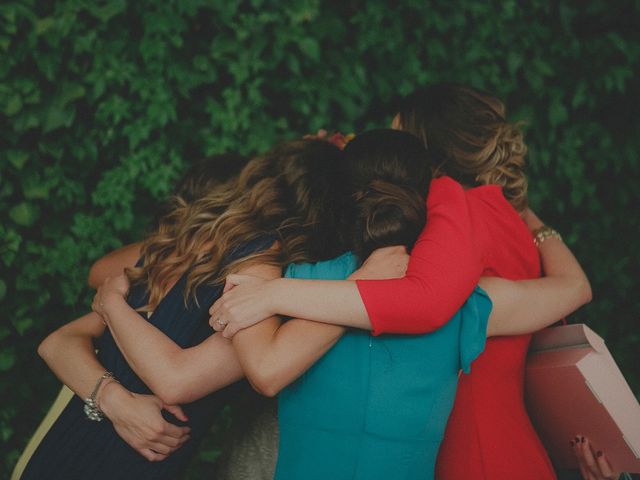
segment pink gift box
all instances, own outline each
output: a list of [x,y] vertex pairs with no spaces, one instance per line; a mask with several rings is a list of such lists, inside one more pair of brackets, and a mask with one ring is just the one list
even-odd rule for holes
[[605,345],[604,340],[584,324],[577,324],[548,328],[535,334],[530,347],[526,370],[526,400],[531,418],[556,467],[565,468],[578,468],[569,441],[578,434],[588,437],[595,450],[603,450],[614,470],[635,473],[640,472],[640,405]]

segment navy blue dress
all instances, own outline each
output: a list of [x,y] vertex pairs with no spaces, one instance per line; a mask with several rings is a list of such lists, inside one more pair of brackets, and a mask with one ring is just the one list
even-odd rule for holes
[[[99,423],[88,419],[83,412],[84,401],[75,395],[46,435],[26,466],[21,480],[71,480],[80,479],[105,480],[174,479],[179,478],[199,443],[228,399],[237,392],[243,382],[233,385],[194,402],[182,406],[188,418],[191,429],[191,439],[181,448],[161,462],[149,462],[121,439],[107,418]],[[161,301],[148,321],[183,348],[199,344],[214,332],[208,324],[208,309],[222,293],[222,286],[201,286],[196,293],[199,306],[191,299],[185,308],[183,293],[186,283],[185,273]],[[124,387],[133,392],[143,394],[151,393],[149,389],[132,370],[119,350],[109,330],[97,341],[98,359],[107,370],[112,372]],[[226,261],[230,261],[269,247],[274,239],[263,237],[235,250]],[[143,286],[136,286],[131,289],[128,299],[129,306],[137,308],[146,304],[148,297]],[[163,412],[168,421],[180,425],[184,425],[167,412]]]

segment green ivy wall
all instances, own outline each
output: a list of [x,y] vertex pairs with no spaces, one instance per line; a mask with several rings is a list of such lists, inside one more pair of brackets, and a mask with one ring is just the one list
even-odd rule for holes
[[[545,220],[560,230],[586,268],[594,288],[594,302],[575,315],[574,320],[587,322],[603,335],[637,394],[640,390],[636,356],[640,346],[638,276],[640,123],[637,117],[640,97],[640,0],[599,1],[417,1],[345,0],[341,1],[69,0],[50,1],[25,0],[0,4],[0,428],[0,478],[8,472],[59,386],[34,351],[45,334],[88,308],[91,295],[85,281],[90,264],[108,250],[140,237],[154,208],[191,160],[233,149],[245,153],[263,150],[275,142],[328,126],[349,132],[390,123],[392,99],[430,81],[455,80],[494,92],[507,101],[512,119],[527,121],[532,204]],[[193,472],[202,471],[215,453],[215,442],[209,442]]]

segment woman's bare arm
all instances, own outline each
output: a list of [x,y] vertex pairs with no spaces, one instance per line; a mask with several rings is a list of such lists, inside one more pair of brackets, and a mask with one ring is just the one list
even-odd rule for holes
[[[245,374],[254,388],[263,395],[274,396],[281,390],[300,376],[330,349],[346,330],[344,327],[300,319],[293,319],[283,323],[278,317],[272,317],[249,328],[241,330],[233,338],[233,344],[237,352]],[[409,258],[404,247],[391,247],[378,250],[376,254],[385,260],[377,263],[375,267],[365,265],[349,277],[352,279],[383,278],[396,278],[404,276]],[[215,323],[214,316],[211,321]]]
[[[161,414],[163,408],[170,411],[179,418],[186,420],[180,408],[165,405],[158,399],[150,395],[140,395],[130,392],[116,382],[104,382],[97,395],[98,406],[112,422],[116,431],[124,441],[150,461],[162,460],[182,445],[188,438],[189,428],[176,426],[164,420]],[[90,396],[98,380],[105,370],[96,357],[93,340],[103,334],[105,327],[99,315],[92,312],[63,326],[49,335],[38,347],[38,352],[58,378],[83,399]]]
[[96,289],[108,278],[115,277],[124,273],[125,268],[133,267],[140,257],[142,244],[141,242],[126,245],[107,254],[96,261],[92,266],[89,272],[88,281],[89,286]]
[[98,378],[104,373],[105,369],[96,358],[93,340],[101,336],[105,328],[100,316],[95,313],[91,312],[59,328],[44,339],[38,347],[38,353],[57,377],[75,393],[82,398],[86,398],[90,396]]
[[[488,335],[515,335],[531,333],[555,323],[591,300],[592,294],[588,278],[569,248],[558,238],[550,237],[538,245],[545,277],[531,280],[512,281],[496,278],[482,278],[479,285],[486,290],[493,302],[493,307],[488,326]],[[534,229],[544,224],[529,210],[528,224]]]
[[[127,361],[145,383],[166,403],[183,403],[200,398],[241,378],[244,372],[254,384],[257,390],[272,395],[296,378],[304,372],[333,345],[342,333],[342,328],[302,320],[290,321],[279,329],[280,321],[274,317],[263,322],[232,346],[230,341],[216,334],[195,347],[183,349],[144,319],[123,300],[129,285],[122,276],[107,281],[99,291],[93,306],[104,316],[114,337]],[[254,265],[244,268],[242,272],[254,278],[274,278],[280,275],[279,268],[268,265]],[[242,353],[239,360],[236,351]]]
[[268,317],[279,314],[285,316],[308,319],[318,322],[367,330],[372,328],[368,315],[357,288],[355,280],[393,278],[392,273],[399,271],[406,271],[409,259],[405,247],[388,247],[375,250],[357,271],[346,280],[310,280],[283,278],[267,280],[244,274],[234,274],[227,277],[227,284],[235,287],[226,292],[224,296],[216,302],[210,311],[212,319],[222,318],[226,325],[211,323],[215,329],[223,332],[225,337],[230,338],[241,329],[252,326]]
[[166,403],[175,404],[191,402],[232,383],[242,378],[243,374],[230,341],[217,334],[211,336],[198,345],[184,349],[142,317],[128,305],[125,299],[128,283],[126,277],[122,275],[108,280],[99,289],[94,302],[94,309],[100,313],[108,324],[116,343],[130,366],[152,391]]

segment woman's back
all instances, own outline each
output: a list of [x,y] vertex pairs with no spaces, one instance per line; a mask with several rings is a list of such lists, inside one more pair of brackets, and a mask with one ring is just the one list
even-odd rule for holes
[[[75,395],[47,434],[26,467],[22,479],[115,479],[173,479],[178,477],[204,435],[230,394],[235,392],[234,386],[183,406],[191,428],[191,440],[162,462],[149,462],[120,438],[109,421],[95,422],[87,419],[83,411],[84,401]],[[208,308],[222,294],[222,286],[201,285],[196,291],[197,305],[194,298],[190,298],[186,307],[183,298],[187,277],[186,272],[167,293],[155,309],[148,321],[183,348],[199,344],[213,333],[208,324]],[[109,330],[98,341],[98,359],[107,370],[113,372],[116,379],[131,392],[143,394],[152,393],[133,371],[118,348]],[[272,244],[274,238],[264,238],[249,243],[236,250],[230,260],[267,248]],[[132,287],[128,302],[134,309],[146,304],[148,297],[143,283]],[[179,423],[173,416],[170,421]]]
[[[530,421],[524,405],[523,392],[525,358],[531,335],[488,338],[484,352],[478,358],[471,373],[461,377],[455,404],[438,459],[437,478],[447,480],[465,478],[497,480],[511,478],[517,473],[518,478],[535,480],[556,478],[551,463]],[[539,255],[528,229],[515,210],[505,199],[499,186],[489,185],[467,190],[467,197],[476,240],[482,256],[483,275],[516,280],[540,277],[540,264]]]
[[[435,459],[453,401],[460,367],[468,368],[470,363],[483,348],[490,302],[479,289],[446,326],[433,334],[418,336],[401,336],[391,335],[375,337],[364,331],[348,331],[332,349],[298,380],[283,391],[279,398],[279,415],[281,442],[276,478],[284,480],[299,478],[365,479],[386,478],[408,479],[427,478],[433,473]],[[288,276],[304,278],[343,279],[357,267],[356,258],[350,253],[336,259],[312,265],[295,265],[287,271]]]

